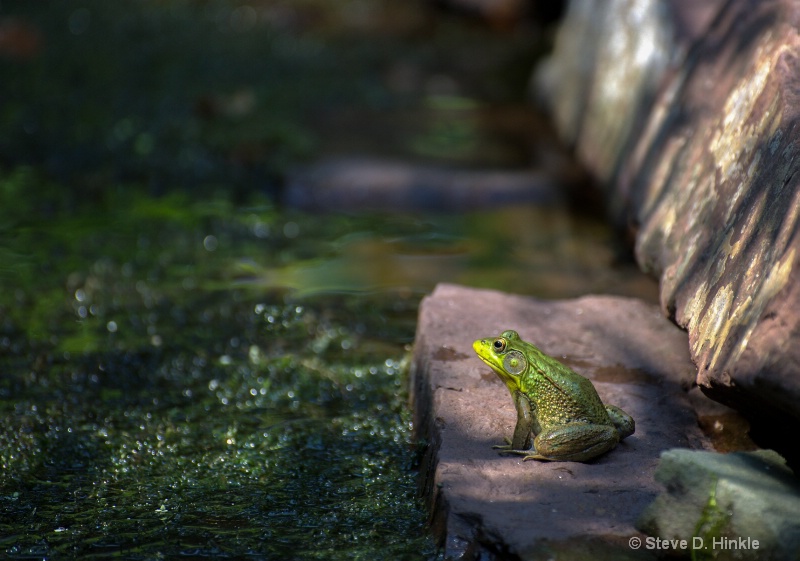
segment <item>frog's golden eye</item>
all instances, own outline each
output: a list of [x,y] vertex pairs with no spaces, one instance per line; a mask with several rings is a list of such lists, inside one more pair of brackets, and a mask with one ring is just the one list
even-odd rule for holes
[[493,347],[495,351],[499,353],[504,351],[506,349],[507,343],[505,339],[503,338],[497,338],[493,343]]
[[509,373],[513,375],[517,375],[523,372],[527,367],[527,361],[524,355],[518,351],[510,351],[504,358],[503,363],[504,369]]

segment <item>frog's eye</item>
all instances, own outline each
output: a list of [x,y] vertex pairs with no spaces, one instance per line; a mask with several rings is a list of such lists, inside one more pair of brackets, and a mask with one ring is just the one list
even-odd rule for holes
[[503,363],[504,369],[509,373],[513,375],[517,375],[523,372],[527,367],[527,361],[524,355],[518,351],[510,351],[504,358]]
[[499,353],[504,351],[506,349],[507,343],[505,339],[503,338],[497,338],[493,343],[493,347],[495,351]]

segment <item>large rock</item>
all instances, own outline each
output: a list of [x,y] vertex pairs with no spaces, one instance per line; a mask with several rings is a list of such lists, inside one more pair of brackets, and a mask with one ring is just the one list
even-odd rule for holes
[[[660,490],[653,477],[662,450],[675,447],[708,448],[685,394],[696,374],[688,356],[685,333],[663,318],[657,308],[635,299],[593,296],[567,301],[546,301],[442,284],[421,305],[412,369],[412,393],[417,437],[428,444],[421,469],[421,484],[431,508],[434,531],[444,540],[446,558],[477,557],[481,554],[512,554],[524,559],[541,559],[557,554],[570,558],[591,545],[594,558],[644,555],[628,548],[628,539],[639,535],[633,524]],[[512,434],[516,417],[509,391],[473,352],[471,344],[474,339],[492,336],[511,328],[593,381],[603,401],[623,407],[636,420],[636,432],[610,452],[589,463],[547,463],[500,456],[491,447]]]
[[[698,367],[698,382],[709,394],[754,416],[776,416],[800,424],[800,297],[798,216],[800,212],[799,82],[800,76],[800,4],[786,0],[736,0],[700,3],[672,0],[614,0],[608,5],[587,0],[573,2],[553,60],[569,55],[581,57],[559,72],[543,71],[540,81],[563,135],[577,145],[579,155],[609,187],[609,200],[619,222],[635,228],[637,258],[642,267],[660,277],[662,310],[688,331],[691,355]],[[692,20],[687,10],[705,9],[693,27],[675,23]],[[596,30],[590,23],[595,16],[601,22]]]

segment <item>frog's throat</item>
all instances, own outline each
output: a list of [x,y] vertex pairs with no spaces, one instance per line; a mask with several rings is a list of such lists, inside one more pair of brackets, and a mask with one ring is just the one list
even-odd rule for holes
[[513,392],[519,389],[519,384],[517,380],[506,372],[501,368],[488,359],[482,356],[478,355],[480,359],[490,367],[498,376],[513,394]]

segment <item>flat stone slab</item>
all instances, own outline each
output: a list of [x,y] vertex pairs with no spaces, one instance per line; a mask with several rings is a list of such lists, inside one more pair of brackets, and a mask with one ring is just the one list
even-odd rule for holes
[[[658,308],[631,298],[591,296],[565,301],[547,301],[443,284],[422,302],[412,365],[412,396],[417,437],[428,444],[422,465],[421,484],[430,504],[434,530],[444,541],[446,558],[486,554],[512,554],[524,559],[537,559],[592,545],[592,551],[626,552],[637,559],[650,554],[629,549],[628,539],[641,535],[634,527],[636,520],[662,489],[653,478],[662,450],[677,447],[707,449],[711,446],[701,432],[686,393],[697,373],[689,358],[685,333],[663,318]],[[618,405],[634,417],[637,431],[607,454],[588,463],[523,461],[517,457],[501,456],[491,447],[511,435],[517,419],[509,392],[492,371],[478,359],[470,346],[475,339],[494,336],[509,328],[592,380],[604,402]]]

